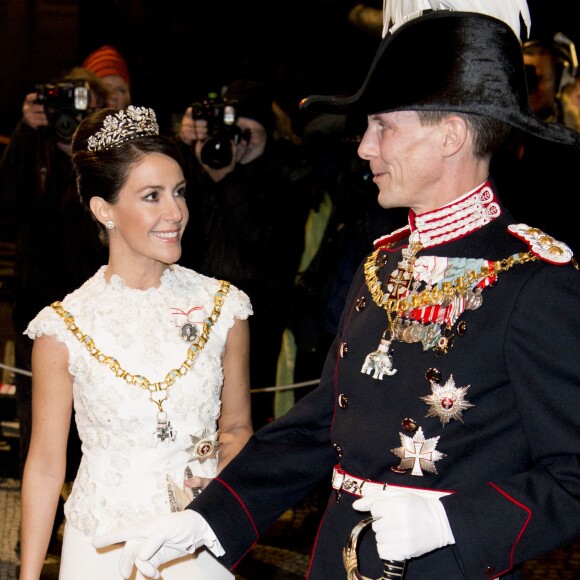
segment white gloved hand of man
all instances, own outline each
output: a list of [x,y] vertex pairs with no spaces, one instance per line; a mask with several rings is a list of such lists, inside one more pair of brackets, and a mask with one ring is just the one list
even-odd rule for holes
[[376,536],[378,553],[381,559],[401,561],[420,556],[438,548],[456,543],[444,508],[437,495],[432,495],[399,488],[388,487],[383,491],[356,500],[353,504],[354,509],[365,512],[370,511],[375,521],[371,524]]
[[215,534],[203,517],[193,510],[186,509],[182,511],[120,527],[95,537],[92,544],[96,548],[101,548],[115,543],[126,542],[120,557],[119,566],[121,576],[126,579],[130,577],[134,564],[144,576],[156,579],[160,577],[159,566],[165,563],[188,554],[205,545],[218,557],[225,553]]

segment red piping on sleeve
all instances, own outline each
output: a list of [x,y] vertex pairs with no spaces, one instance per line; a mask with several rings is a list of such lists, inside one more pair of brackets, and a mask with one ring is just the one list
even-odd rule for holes
[[521,503],[502,490],[492,482],[488,482],[494,489],[508,500],[523,510],[527,513],[527,517],[510,550],[510,567],[498,573],[494,573],[493,577],[496,578],[496,577],[506,573],[513,568],[514,554],[516,547],[523,535],[532,517],[531,509]]
[[251,551],[257,543],[256,539],[251,545],[245,553],[231,566],[230,571],[233,572],[233,571],[238,565]]
[[249,511],[239,496],[226,482],[222,480],[218,477],[214,479],[219,482],[226,487],[231,494],[235,497],[246,513],[250,521],[255,533],[255,534],[258,539],[259,535],[257,528],[253,519]]
[[249,511],[237,493],[226,482],[222,480],[218,477],[216,477],[215,480],[223,485],[234,496],[241,506],[245,512],[254,530],[256,536],[256,540],[255,540],[244,554],[232,565],[231,570],[233,570],[247,554],[251,551],[258,541],[259,535],[257,528],[253,519]]

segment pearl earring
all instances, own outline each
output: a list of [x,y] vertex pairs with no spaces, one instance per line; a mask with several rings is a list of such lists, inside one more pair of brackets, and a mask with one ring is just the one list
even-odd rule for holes
[[115,225],[113,221],[109,220],[107,220],[104,225],[109,230],[110,230],[114,229]]

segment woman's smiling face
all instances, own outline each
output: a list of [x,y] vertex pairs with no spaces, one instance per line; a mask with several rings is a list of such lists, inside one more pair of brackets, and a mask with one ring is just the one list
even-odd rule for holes
[[185,198],[186,185],[182,170],[178,163],[172,158],[160,153],[151,153],[146,155],[137,163],[130,166],[127,180],[119,192],[118,201],[109,207],[110,217],[116,227],[111,231],[109,240],[111,252],[128,260],[137,260],[150,259],[166,264],[173,264],[181,257],[181,238],[189,218],[189,214]]

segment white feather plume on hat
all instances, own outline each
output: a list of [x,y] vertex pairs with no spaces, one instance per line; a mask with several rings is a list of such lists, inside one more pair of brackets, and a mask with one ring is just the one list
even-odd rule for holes
[[531,26],[531,18],[526,0],[383,0],[383,29],[382,36],[385,37],[388,32],[392,31],[405,22],[420,15],[423,10],[452,10],[466,12],[474,12],[488,15],[500,19],[512,28],[517,37],[521,40],[520,14],[526,26],[526,37],[529,37]]

